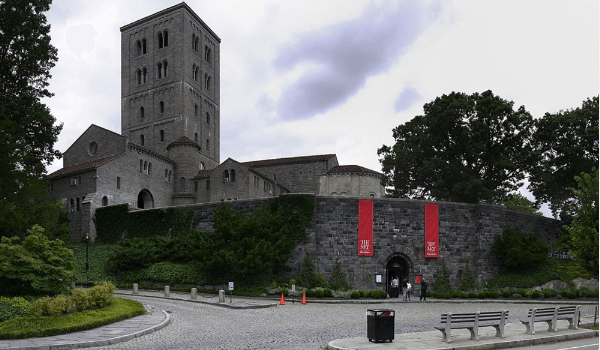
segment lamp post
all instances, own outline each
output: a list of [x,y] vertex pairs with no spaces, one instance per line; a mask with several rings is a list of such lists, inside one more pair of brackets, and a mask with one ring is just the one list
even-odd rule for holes
[[86,276],[87,278],[87,273],[89,269],[89,233],[86,232]]

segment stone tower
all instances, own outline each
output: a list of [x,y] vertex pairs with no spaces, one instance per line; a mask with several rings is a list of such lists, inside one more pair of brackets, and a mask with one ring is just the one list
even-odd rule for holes
[[121,27],[121,102],[122,106],[121,133],[132,142],[160,155],[171,158],[175,163],[173,187],[175,193],[184,196],[194,190],[188,182],[199,170],[215,168],[220,162],[220,39],[186,3],[181,3]]

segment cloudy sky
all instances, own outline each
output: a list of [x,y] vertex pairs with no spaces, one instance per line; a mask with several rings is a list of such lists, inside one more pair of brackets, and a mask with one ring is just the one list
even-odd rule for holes
[[[422,106],[439,96],[455,91],[469,93],[488,90],[527,109],[534,116],[580,106],[583,99],[599,94],[599,0],[464,1],[286,0],[187,0],[188,4],[221,39],[221,162],[229,157],[241,161],[331,153],[337,154],[340,164],[356,164],[381,172],[377,151],[381,146],[393,144],[392,129],[423,113]],[[65,151],[92,123],[120,133],[120,27],[180,2],[161,0],[55,0],[47,16],[52,26],[52,43],[58,48],[59,61],[53,70],[50,88],[56,96],[45,101],[59,123],[65,124],[55,148]],[[62,159],[49,166],[49,173],[62,167]]]

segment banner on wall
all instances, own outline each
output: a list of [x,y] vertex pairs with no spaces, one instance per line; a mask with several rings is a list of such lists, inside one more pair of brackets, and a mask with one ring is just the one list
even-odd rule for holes
[[435,258],[439,257],[439,227],[438,208],[438,204],[429,203],[431,204],[425,204],[425,258]]
[[373,201],[367,200],[359,200],[359,209],[358,232],[358,256],[373,256]]

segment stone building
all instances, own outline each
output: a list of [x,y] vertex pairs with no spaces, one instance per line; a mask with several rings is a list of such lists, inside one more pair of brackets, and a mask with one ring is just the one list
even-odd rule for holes
[[181,3],[121,27],[121,135],[92,124],[64,153],[63,168],[49,175],[51,196],[62,200],[68,206],[72,240],[78,241],[84,233],[89,233],[94,240],[96,235],[93,219],[95,209],[102,206],[126,203],[132,208],[144,209],[230,200],[262,198],[288,193],[304,193],[359,196],[378,198],[384,195],[380,173],[357,166],[339,166],[336,154],[331,154],[239,162],[230,158],[220,163],[220,39],[186,3]]

